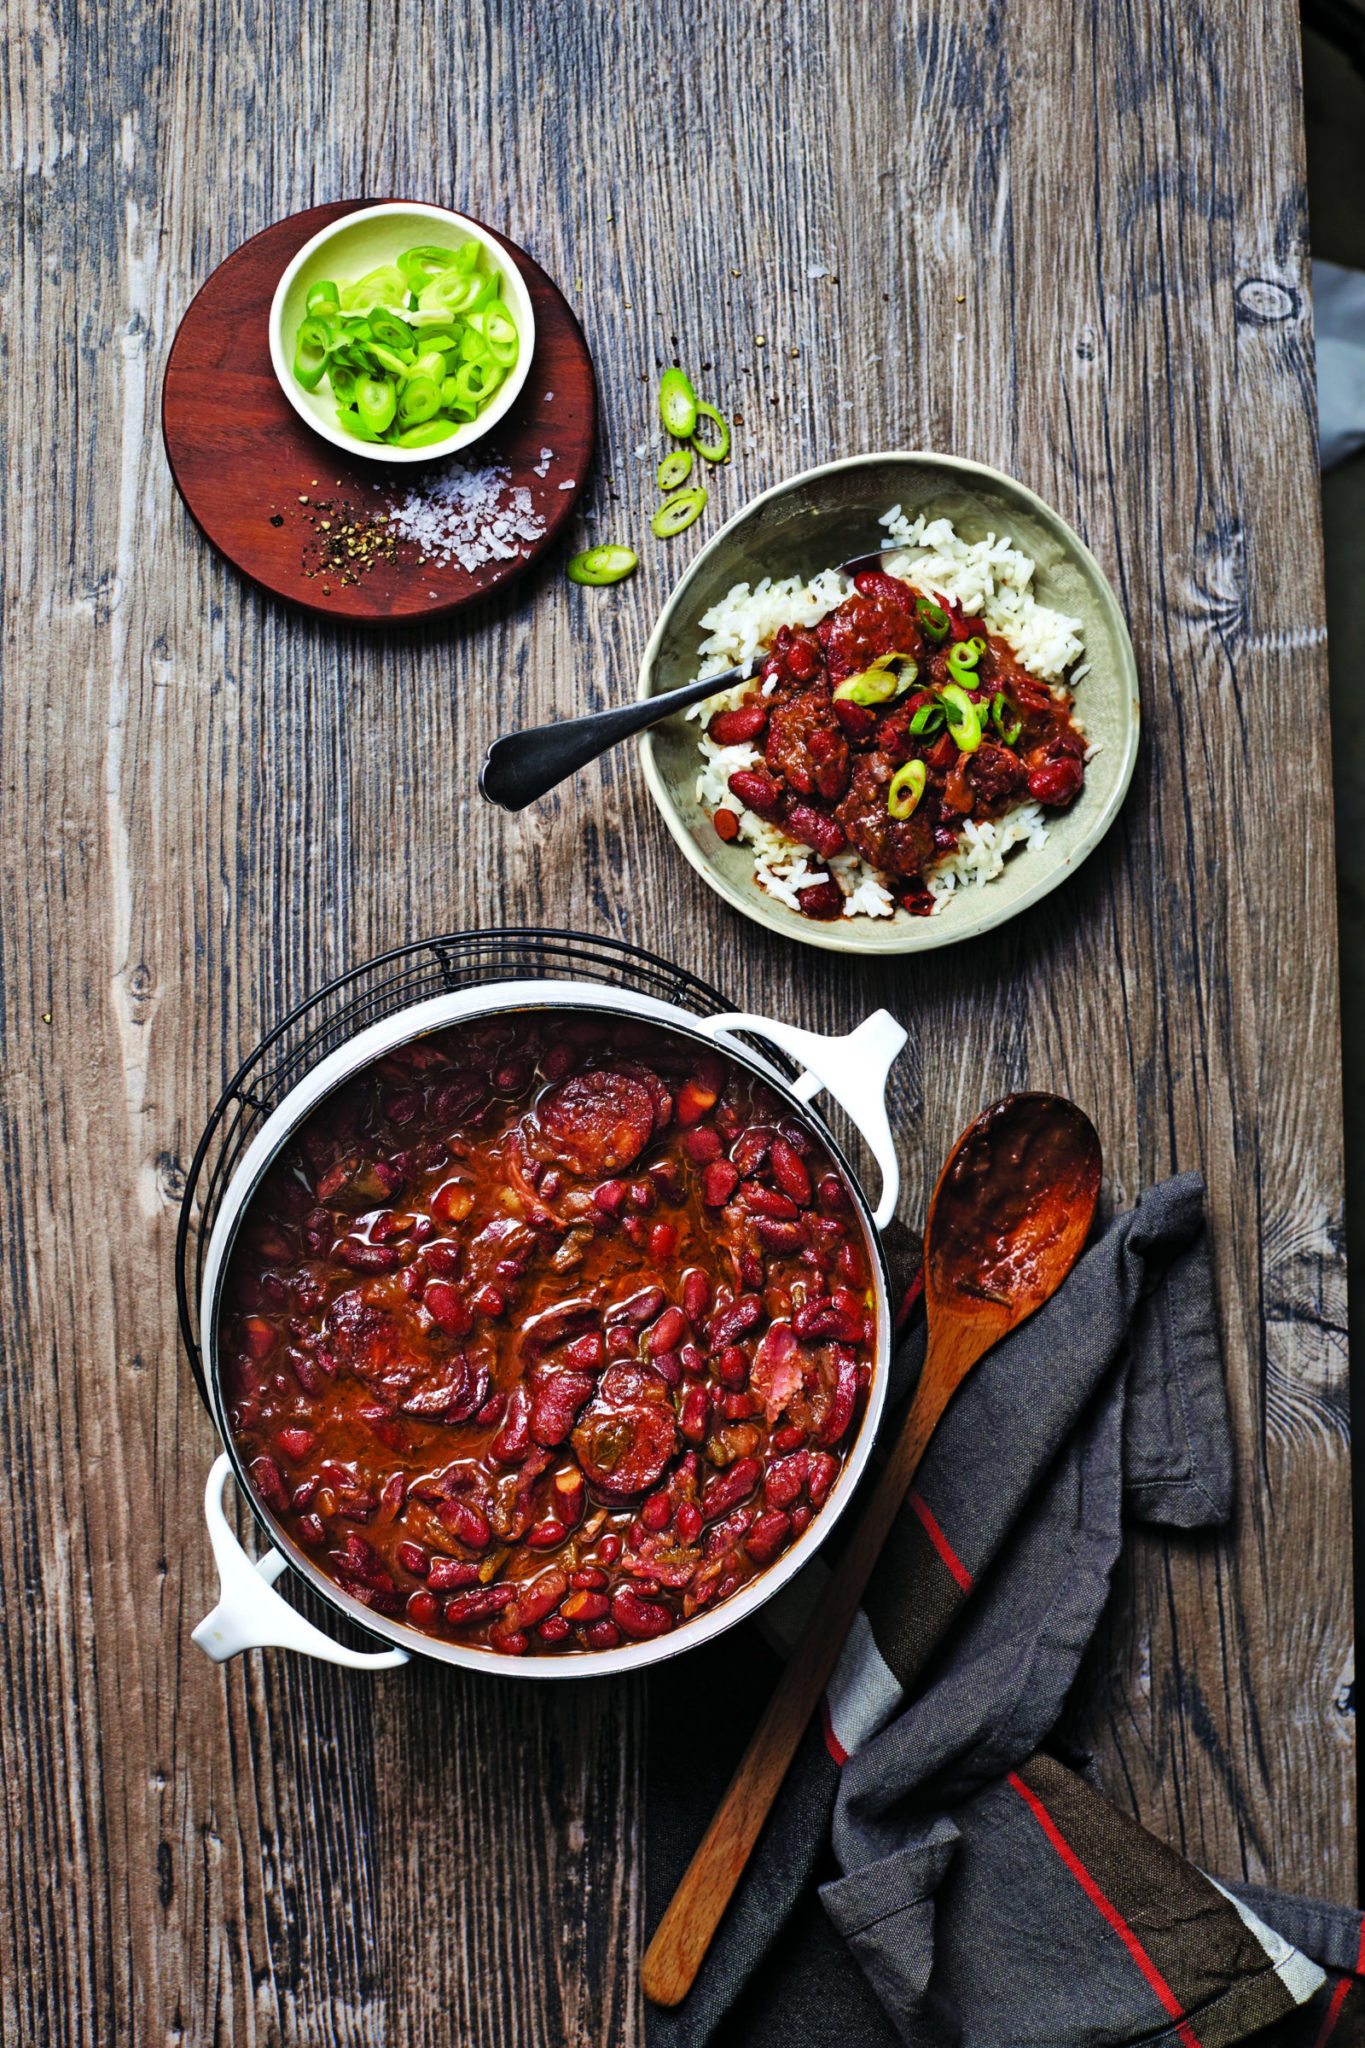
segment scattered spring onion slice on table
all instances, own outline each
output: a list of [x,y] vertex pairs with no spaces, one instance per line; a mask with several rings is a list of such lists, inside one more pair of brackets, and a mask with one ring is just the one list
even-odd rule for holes
[[670,493],[685,484],[693,466],[693,455],[691,449],[675,450],[664,457],[658,466],[657,482],[661,492]]
[[[885,702],[909,688],[917,678],[918,669],[914,659],[902,653],[892,652],[878,658],[865,670],[843,679],[833,690],[833,698],[868,707]],[[903,664],[898,674],[893,674],[889,666],[893,661]]]
[[1022,721],[1012,715],[1013,709],[1007,697],[998,691],[993,698],[991,708],[991,721],[1006,745],[1013,746],[1019,738],[1022,731]]
[[360,440],[410,448],[437,445],[477,417],[517,363],[522,342],[511,311],[501,300],[502,277],[477,240],[452,249],[420,244],[352,283],[317,282],[306,294],[306,316],[295,337],[294,374],[303,389],[315,390],[326,376],[341,425]]
[[913,758],[897,770],[888,788],[887,805],[889,815],[898,820],[904,820],[912,814],[924,793],[927,782],[927,769],[923,760]]
[[631,548],[619,544],[600,544],[575,555],[567,565],[567,577],[574,583],[590,586],[603,586],[616,583],[628,576],[638,566],[638,557]]
[[951,736],[961,752],[968,753],[976,751],[980,746],[982,735],[980,708],[969,696],[960,683],[954,682],[943,687],[940,696]]
[[677,492],[666,500],[651,519],[651,529],[657,538],[666,539],[684,531],[698,518],[707,501],[708,493],[705,487],[695,487]]
[[696,420],[707,419],[714,423],[717,430],[715,438],[708,441],[694,428],[691,438],[692,446],[703,459],[712,464],[719,464],[729,456],[731,444],[731,435],[728,423],[716,409],[708,404],[698,401],[696,405]]
[[695,391],[685,373],[675,366],[664,370],[659,389],[659,404],[660,416],[667,431],[678,439],[687,440],[692,436],[697,421],[698,403]]

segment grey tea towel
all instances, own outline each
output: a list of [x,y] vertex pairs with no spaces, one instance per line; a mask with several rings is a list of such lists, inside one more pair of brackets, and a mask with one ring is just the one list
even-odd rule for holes
[[[1064,1703],[1105,1601],[1126,1515],[1184,1531],[1221,1524],[1231,1509],[1231,1445],[1198,1178],[1187,1174],[1155,1188],[1109,1226],[1053,1301],[978,1366],[946,1414],[886,1547],[826,1697],[822,1725],[811,1728],[692,1994],[675,2012],[647,2011],[649,2048],[799,2048],[822,2043],[861,2048],[1222,2048],[1257,2034],[1283,2048],[1365,2043],[1365,1995],[1351,1988],[1362,1945],[1358,1912],[1213,1881],[1101,1795],[1056,1735]],[[648,1919],[656,1924],[770,1690],[779,1664],[747,1629],[653,1674],[647,1798]],[[900,1347],[890,1410],[896,1410],[924,1358],[923,1322]]]

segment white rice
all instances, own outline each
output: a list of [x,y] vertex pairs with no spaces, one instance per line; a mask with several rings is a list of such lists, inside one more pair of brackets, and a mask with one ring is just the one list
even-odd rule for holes
[[[892,542],[882,568],[929,596],[948,600],[983,620],[1036,678],[1058,687],[1083,652],[1079,621],[1043,606],[1032,596],[1033,561],[995,534],[976,544],[964,542],[947,519],[906,518],[898,504],[879,520]],[[707,635],[699,646],[698,680],[761,659],[783,625],[813,627],[855,590],[852,581],[832,567],[805,583],[798,577],[737,584],[700,618]],[[796,910],[798,891],[834,877],[844,895],[843,916],[903,917],[878,873],[849,848],[817,867],[811,851],[750,811],[739,811],[739,840],[755,849],[755,881]],[[926,878],[935,915],[961,885],[984,886],[999,877],[1012,848],[1041,849],[1049,836],[1039,804],[1027,801],[998,821],[965,821],[957,849],[938,863]],[[698,744],[704,761],[696,783],[696,799],[709,810],[736,805],[727,785],[732,772],[764,765],[751,744],[720,748],[702,730]],[[705,723],[718,711],[739,704],[750,685],[744,681],[691,708],[685,715]],[[1089,671],[1088,661],[1071,671],[1072,687]]]

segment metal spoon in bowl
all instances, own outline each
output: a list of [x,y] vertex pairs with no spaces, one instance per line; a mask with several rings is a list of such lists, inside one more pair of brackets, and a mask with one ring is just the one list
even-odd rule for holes
[[[739,667],[635,703],[531,728],[498,738],[489,746],[479,777],[479,787],[485,799],[512,812],[522,810],[610,748],[709,697],[753,676],[762,661],[758,656]],[[859,556],[840,565],[841,572],[851,577],[880,567],[880,553]]]

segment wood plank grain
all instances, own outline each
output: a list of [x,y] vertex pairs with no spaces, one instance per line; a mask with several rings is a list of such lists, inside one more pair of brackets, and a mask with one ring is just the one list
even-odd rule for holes
[[[838,1029],[885,1001],[913,1031],[894,1083],[909,1217],[919,1218],[947,1142],[988,1096],[1025,1083],[1063,1088],[1097,1114],[1119,1201],[1176,1165],[1207,1173],[1239,1452],[1239,1519],[1218,1542],[1134,1541],[1082,1703],[1112,1792],[1209,1867],[1350,1898],[1355,1880],[1341,1182],[1326,700],[1294,9],[1068,0],[1046,12],[960,0],[857,0],[835,37],[815,0],[757,12],[699,0],[682,47],[674,10],[585,0],[463,8],[422,0],[390,17],[308,1],[17,1],[0,94],[9,157],[0,816],[0,1136],[6,1285],[0,1298],[0,1643],[0,2029],[57,2048],[155,2040],[527,2048],[639,2043],[639,1695],[633,1687],[535,1688],[422,1670],[362,1680],[269,1653],[214,1671],[186,1643],[214,1593],[199,1496],[214,1444],[176,1347],[170,1263],[179,1183],[216,1087],[267,1024],[331,973],[398,939],[466,922],[570,923],[658,944],[756,1008]],[[472,770],[500,726],[625,695],[652,618],[692,546],[754,491],[813,460],[893,445],[934,445],[1000,463],[1050,498],[1094,546],[1126,604],[1144,678],[1145,749],[1121,823],[1078,878],[1015,926],[951,954],[876,969],[784,946],[722,909],[680,865],[627,754],[517,820],[478,805]],[[445,201],[501,226],[559,281],[582,319],[601,377],[603,450],[575,539],[641,539],[653,504],[652,385],[675,351],[743,423],[703,524],[609,592],[573,590],[550,560],[456,626],[372,638],[275,609],[206,551],[175,496],[156,434],[159,377],[176,323],[201,279],[239,241],[294,208],[370,191]]]

